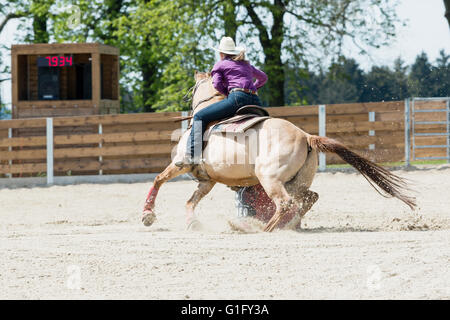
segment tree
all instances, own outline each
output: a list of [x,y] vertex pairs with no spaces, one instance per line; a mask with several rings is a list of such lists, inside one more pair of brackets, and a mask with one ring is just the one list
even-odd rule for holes
[[[97,1],[77,0],[77,6],[80,16],[78,25],[72,28],[67,25],[67,21],[72,14],[71,10],[63,11],[53,17],[53,27],[55,39],[60,42],[65,41],[83,42],[88,41],[98,41],[119,47],[121,54],[121,99],[122,111],[133,112],[163,110],[180,110],[189,107],[181,101],[187,87],[193,84],[193,74],[195,69],[207,69],[212,61],[212,54],[199,49],[201,32],[206,26],[211,30],[217,26],[199,23],[199,16],[202,11],[202,6],[193,6],[193,0],[164,1],[160,0],[108,0],[103,3]],[[69,8],[71,0],[61,0]]]
[[223,20],[223,35],[231,37],[235,41],[236,41],[237,31],[239,26],[237,22],[237,7],[233,0],[222,1],[222,5],[223,15],[221,19],[222,22]]
[[8,23],[10,21],[16,19],[25,17],[29,15],[29,10],[25,8],[20,8],[19,1],[15,0],[10,0],[7,5],[3,3],[0,3],[0,14],[2,18],[0,21],[0,35]]
[[393,89],[392,88],[394,97],[398,100],[402,100],[408,97],[409,93],[407,83],[407,78],[408,66],[403,65],[405,63],[399,56],[394,62],[394,75],[393,73],[395,83],[395,87]]
[[428,59],[427,53],[423,52],[417,56],[415,62],[411,67],[411,71],[409,75],[408,82],[408,90],[412,96],[420,97],[424,97],[428,96],[432,91],[433,84],[432,83],[432,66]]
[[450,26],[450,0],[444,0],[445,9],[446,9],[445,13],[445,17],[446,17],[449,24],[449,28]]
[[53,35],[57,42],[68,41],[76,42],[99,41],[105,44],[113,45],[117,45],[117,36],[114,34],[118,31],[115,23],[117,19],[126,14],[126,10],[136,1],[118,0],[92,1],[86,0],[58,0],[57,6],[58,8],[52,16]]
[[323,81],[321,91],[320,89],[317,98],[318,103],[344,103],[348,102],[359,101],[363,90],[363,85],[364,81],[363,76],[363,72],[359,67],[358,63],[353,59],[340,58],[338,62],[331,65],[326,76]]
[[188,107],[182,99],[188,88],[194,84],[194,70],[209,68],[212,58],[212,52],[199,49],[199,42],[200,26],[195,24],[198,17],[198,10],[190,5],[192,1],[179,1],[175,2],[161,1],[140,1],[128,10],[128,15],[122,15],[117,21],[119,45],[122,53],[127,60],[126,74],[130,77],[130,83],[136,84],[135,88],[141,88],[141,95],[134,89],[134,94],[142,110],[147,111],[161,110],[168,111],[181,110]]
[[29,39],[34,43],[48,43],[50,38],[49,33],[47,27],[47,21],[49,18],[50,12],[49,14],[50,7],[54,4],[54,0],[34,0],[31,2],[31,6],[30,10],[32,14],[33,24],[32,22],[33,34],[33,39]]
[[[55,2],[55,0],[9,0],[8,5],[0,4],[0,14],[3,18],[0,23],[0,34],[9,21],[16,19],[21,19],[22,22],[18,28],[26,30],[25,41],[35,43],[49,43],[49,33],[47,29],[47,21],[50,15],[49,11],[51,7]],[[30,18],[32,22],[30,29],[27,23]]]
[[313,83],[314,82],[310,80],[315,78],[315,74],[303,68],[298,68],[291,66],[287,65],[285,68],[285,86],[284,90],[285,94],[285,104],[289,106],[294,106],[305,105],[313,100],[310,93],[314,92]]
[[[3,102],[1,94],[2,94],[2,83],[11,79],[8,77],[0,77],[0,119],[7,118],[9,118],[11,113],[11,111],[7,109],[5,104]],[[0,71],[0,75],[1,74],[9,73],[9,68],[5,67]],[[2,62],[2,54],[0,51],[0,66]]]
[[396,88],[396,81],[394,72],[390,70],[387,66],[373,66],[371,70],[366,77],[366,83],[364,92],[363,96],[361,100],[364,102],[388,101],[395,100],[399,100],[399,97],[395,94]]
[[[317,62],[321,59],[341,55],[344,42],[352,41],[355,46],[363,53],[370,46],[378,47],[388,42],[394,35],[395,28],[394,23],[398,20],[395,13],[396,2],[384,0],[277,0],[270,1],[266,0],[255,1],[244,0],[234,0],[235,12],[241,13],[235,18],[243,39],[249,44],[255,37],[262,49],[262,53],[255,50],[249,53],[255,61],[259,61],[268,75],[269,80],[261,95],[270,105],[284,105],[285,76],[286,64],[306,67],[311,60]],[[209,0],[205,7],[214,10],[217,2],[213,0]],[[209,12],[208,17],[213,13]]]
[[450,96],[450,55],[447,55],[444,50],[440,50],[440,55],[436,61],[435,67],[432,70],[430,77],[432,81],[432,90],[428,96],[442,97],[446,97]]

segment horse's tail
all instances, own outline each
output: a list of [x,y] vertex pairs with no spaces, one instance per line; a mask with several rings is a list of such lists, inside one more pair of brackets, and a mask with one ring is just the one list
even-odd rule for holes
[[313,135],[308,135],[308,142],[311,147],[312,148],[321,152],[335,153],[341,158],[360,172],[364,176],[374,189],[384,196],[372,183],[374,183],[386,193],[393,197],[395,197],[402,201],[406,204],[413,210],[416,206],[415,198],[409,196],[404,193],[405,190],[408,190],[406,181],[402,178],[394,174],[386,169],[363,157],[350,150],[341,143],[333,139],[325,137],[321,137]]

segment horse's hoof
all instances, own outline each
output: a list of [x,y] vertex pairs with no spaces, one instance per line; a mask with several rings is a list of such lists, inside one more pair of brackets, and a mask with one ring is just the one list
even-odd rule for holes
[[153,211],[149,210],[144,210],[142,218],[142,223],[143,221],[144,226],[151,226],[156,220],[156,215]]
[[201,224],[197,219],[194,219],[190,221],[187,226],[187,230],[192,231],[200,231],[202,229],[202,225]]

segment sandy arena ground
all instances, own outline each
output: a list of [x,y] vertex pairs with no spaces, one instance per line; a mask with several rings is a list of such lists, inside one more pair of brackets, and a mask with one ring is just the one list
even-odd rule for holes
[[235,215],[234,192],[219,184],[200,204],[197,211],[204,228],[203,232],[189,232],[185,230],[184,204],[196,187],[193,181],[169,182],[161,188],[156,208],[159,220],[148,229],[140,223],[140,214],[150,183],[120,184],[89,184],[0,190],[0,299],[265,299],[450,299],[450,166],[442,166],[395,172],[414,181],[419,207],[414,214],[399,200],[383,198],[373,190],[363,177],[355,173],[318,173],[311,189],[320,193],[320,199],[304,220],[302,231],[279,231],[272,233],[239,234],[228,227],[227,220]]

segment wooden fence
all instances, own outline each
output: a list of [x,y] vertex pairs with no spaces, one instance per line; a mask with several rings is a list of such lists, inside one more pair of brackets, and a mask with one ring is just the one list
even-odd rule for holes
[[[180,113],[140,114],[53,118],[53,147],[54,175],[66,175],[157,172],[164,168],[170,161],[170,154],[173,147],[176,143],[171,141],[171,135],[173,131],[180,128],[180,123],[172,122],[172,117],[181,115]],[[0,121],[0,174],[12,174],[16,176],[34,176],[47,173],[47,147],[46,128],[47,122],[45,118],[31,119],[7,120]]]
[[[404,135],[404,101],[397,102],[373,103],[343,104],[325,105],[325,132],[326,136],[339,140],[358,153],[367,157],[376,162],[383,162],[404,161],[404,150],[405,146]],[[269,108],[269,111],[272,116],[283,118],[291,122],[311,134],[319,134],[319,106],[309,106],[305,107],[293,107]],[[327,164],[344,163],[341,159],[334,155],[327,155],[326,160]]]
[[[47,146],[47,118],[7,120],[0,121],[0,176],[11,177],[44,176],[47,172],[48,160],[52,160],[54,176],[69,175],[135,173],[150,173],[159,172],[170,163],[172,150],[177,143],[172,137],[177,129],[181,131],[182,123],[173,121],[174,117],[182,116],[179,111],[169,113],[152,113],[66,117],[56,117],[52,119],[53,133],[53,149],[50,155]],[[326,136],[337,139],[358,153],[367,157],[376,162],[384,162],[405,161],[405,101],[396,102],[340,104],[322,106],[280,107],[268,108],[271,116],[286,119],[311,134],[319,134],[319,120],[326,124],[325,129]],[[327,155],[326,164],[343,163],[336,155]],[[431,126],[422,125],[420,129],[423,133],[432,130]],[[430,137],[431,140],[422,139],[424,144],[429,144],[433,139],[440,143],[440,138]],[[432,149],[424,149],[420,152],[435,153]],[[434,117],[432,113],[421,117]],[[320,109],[325,111],[319,116]]]

